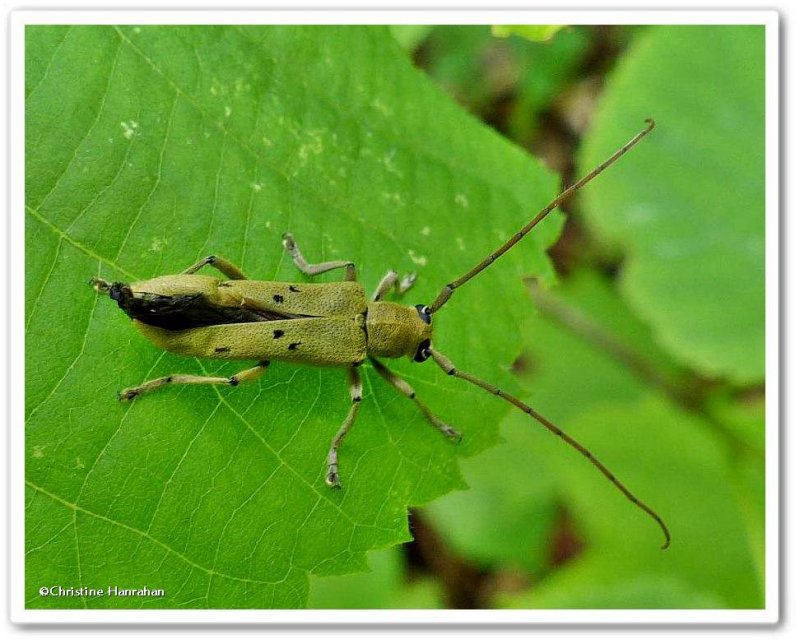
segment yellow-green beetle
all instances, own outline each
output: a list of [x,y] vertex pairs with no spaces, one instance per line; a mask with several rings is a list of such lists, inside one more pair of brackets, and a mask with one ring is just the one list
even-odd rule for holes
[[[461,435],[438,417],[417,397],[411,386],[377,359],[407,357],[421,363],[431,357],[443,371],[477,386],[521,409],[586,457],[632,502],[652,517],[660,525],[665,537],[663,548],[669,547],[670,533],[659,515],[632,494],[614,475],[583,446],[517,398],[458,368],[432,345],[432,318],[456,289],[480,273],[522,239],[541,220],[640,141],[655,125],[648,119],[646,128],[599,166],[553,200],[508,241],[465,274],[444,287],[432,305],[408,306],[382,300],[393,287],[402,293],[413,285],[414,275],[399,280],[396,272],[389,270],[369,299],[356,278],[355,264],[346,260],[312,264],[306,261],[291,234],[284,235],[283,243],[298,269],[309,277],[337,269],[345,270],[345,281],[325,284],[249,281],[238,267],[218,256],[209,256],[180,273],[129,284],[93,278],[90,282],[98,292],[106,292],[133,320],[139,331],[157,346],[171,352],[196,357],[258,360],[257,365],[226,378],[178,374],[158,378],[119,392],[120,400],[128,400],[170,384],[217,384],[234,386],[262,375],[272,359],[312,365],[342,367],[349,371],[351,408],[329,447],[326,483],[339,488],[338,449],[357,416],[363,392],[359,366],[368,359],[381,377],[414,402],[433,426],[450,439],[459,440]],[[208,264],[229,278],[224,280],[195,273]]]

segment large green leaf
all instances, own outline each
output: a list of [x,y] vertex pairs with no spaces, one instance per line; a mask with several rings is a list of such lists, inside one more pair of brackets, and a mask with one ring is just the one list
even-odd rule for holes
[[[395,364],[439,414],[464,431],[465,441],[456,448],[429,426],[416,408],[365,367],[365,401],[357,424],[339,452],[344,489],[330,491],[323,482],[326,452],[349,404],[343,371],[273,364],[261,382],[233,390],[178,386],[122,406],[115,391],[152,377],[177,372],[229,375],[244,365],[181,358],[158,351],[142,338],[110,299],[98,298],[85,282],[92,275],[124,280],[177,272],[211,252],[234,260],[251,278],[303,281],[280,247],[280,233],[291,229],[310,260],[355,260],[361,280],[371,289],[388,268],[419,273],[419,282],[407,303],[431,302],[440,288],[505,239],[553,194],[557,183],[538,164],[463,113],[413,68],[385,28],[309,27],[125,27],[28,27],[26,90],[26,324],[27,605],[31,607],[283,607],[304,605],[310,575],[341,574],[365,569],[367,551],[409,539],[406,510],[463,485],[455,456],[475,453],[494,443],[505,404],[444,375],[435,365]],[[437,346],[459,364],[514,390],[508,367],[521,349],[520,328],[530,310],[520,274],[552,275],[544,250],[559,232],[555,217],[526,240],[526,250],[503,259],[437,314]],[[165,598],[39,598],[39,586],[164,587]]]
[[741,384],[760,383],[764,378],[765,216],[764,187],[765,78],[763,26],[661,26],[644,35],[626,55],[610,80],[583,151],[582,165],[587,170],[607,155],[608,146],[630,133],[632,126],[650,116],[658,123],[655,130],[625,162],[626,172],[615,172],[585,188],[585,211],[592,230],[626,252],[622,289],[632,307],[652,325],[662,345],[687,365],[708,376],[725,378]]

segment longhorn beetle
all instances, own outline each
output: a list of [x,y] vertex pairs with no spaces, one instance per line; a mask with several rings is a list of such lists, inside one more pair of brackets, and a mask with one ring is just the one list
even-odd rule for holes
[[[268,282],[248,280],[238,267],[218,256],[209,256],[176,275],[169,275],[129,284],[93,278],[90,282],[97,292],[107,293],[132,320],[138,330],[158,347],[180,354],[198,357],[259,360],[257,365],[226,378],[178,374],[154,379],[119,393],[120,400],[127,401],[170,384],[206,384],[235,386],[263,375],[272,359],[321,366],[335,366],[347,369],[351,401],[349,413],[333,438],[327,458],[326,484],[340,488],[338,449],[356,420],[362,398],[362,383],[358,368],[367,359],[382,378],[404,395],[413,400],[427,420],[446,437],[458,441],[461,434],[437,417],[416,395],[411,386],[377,359],[408,357],[419,363],[431,358],[446,373],[477,386],[519,408],[588,459],[627,498],[656,521],[665,535],[662,549],[670,546],[670,532],[660,516],[632,493],[584,446],[516,397],[473,375],[462,371],[432,345],[432,319],[458,289],[507,252],[551,212],[636,145],[656,124],[647,118],[645,128],[600,165],[556,197],[512,237],[465,274],[444,287],[431,305],[406,306],[382,300],[393,287],[402,294],[412,286],[413,275],[398,281],[398,274],[390,270],[382,279],[368,302],[364,289],[356,280],[356,268],[351,261],[306,262],[291,234],[284,234],[283,244],[299,271],[311,277],[333,270],[344,269],[345,281],[325,284]],[[225,280],[195,274],[209,264],[229,279]]]

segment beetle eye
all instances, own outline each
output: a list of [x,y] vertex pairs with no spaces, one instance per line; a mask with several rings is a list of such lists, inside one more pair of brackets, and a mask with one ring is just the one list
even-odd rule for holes
[[431,339],[426,339],[421,342],[417,348],[414,358],[414,362],[423,362],[427,360],[431,355],[430,344],[431,346]]
[[426,305],[419,304],[415,306],[419,316],[426,324],[431,324],[431,317],[432,313],[430,307]]

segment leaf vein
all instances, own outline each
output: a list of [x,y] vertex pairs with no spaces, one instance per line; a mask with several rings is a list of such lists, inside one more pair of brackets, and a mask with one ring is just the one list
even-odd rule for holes
[[26,485],[32,489],[45,495],[78,513],[79,512],[88,516],[108,523],[114,526],[128,531],[150,541],[155,545],[163,549],[190,566],[205,573],[210,576],[215,576],[237,582],[267,585],[274,585],[278,582],[235,576],[205,567],[175,550],[170,546],[137,528],[87,509],[60,497],[54,493],[26,479]]

